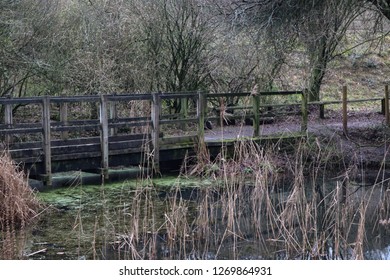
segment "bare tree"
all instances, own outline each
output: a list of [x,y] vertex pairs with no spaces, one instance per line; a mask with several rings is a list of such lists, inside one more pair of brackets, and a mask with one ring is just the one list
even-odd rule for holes
[[[2,1],[0,11],[0,95],[14,95],[23,96],[27,91],[28,84],[34,85],[37,80],[44,79],[49,66],[45,53],[51,43],[50,37],[53,31],[58,5],[57,1],[40,0],[38,1],[27,0],[25,1]],[[35,88],[30,85],[29,90],[33,94],[38,94],[42,92],[42,88]]]
[[[142,50],[143,66],[142,71],[149,84],[148,90],[157,91],[190,91],[197,90],[204,87],[204,83],[208,73],[209,57],[209,48],[212,36],[212,25],[205,6],[198,0],[160,0],[156,1],[142,1],[136,5],[136,15],[141,28],[138,36],[140,49]],[[180,110],[180,100],[168,105],[176,111]]]
[[309,60],[310,73],[307,78],[307,85],[310,95],[310,100],[319,100],[320,87],[328,64],[334,57],[342,39],[351,23],[374,4],[377,9],[384,15],[389,12],[389,1],[385,0],[369,1],[347,0],[340,1],[336,0],[329,0],[325,1],[317,0],[239,0],[235,1],[224,1],[224,7],[230,7],[226,14],[239,25],[245,25],[252,24],[263,30],[267,30],[271,36],[275,36],[275,30],[288,30],[291,36],[296,36],[307,51]]
[[144,38],[141,42],[146,53],[145,58],[149,61],[148,64],[151,68],[151,78],[152,84],[149,89],[154,90],[178,91],[198,89],[207,73],[207,49],[210,42],[211,31],[205,8],[201,2],[196,0],[181,0],[177,1],[169,0],[160,0],[156,1],[141,1],[146,4],[138,9],[138,16],[142,29],[141,31]]

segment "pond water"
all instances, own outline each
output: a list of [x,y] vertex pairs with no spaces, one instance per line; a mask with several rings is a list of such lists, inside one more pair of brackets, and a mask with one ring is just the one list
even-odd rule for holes
[[[37,223],[28,230],[23,252],[24,258],[31,259],[266,259],[357,258],[359,250],[365,259],[390,259],[390,243],[387,225],[378,226],[377,209],[370,210],[368,205],[363,218],[356,209],[348,214],[352,223],[337,228],[341,233],[335,234],[336,230],[325,229],[312,231],[317,220],[310,221],[314,212],[308,210],[311,204],[310,194],[301,193],[308,202],[304,208],[299,208],[304,204],[292,204],[294,190],[277,190],[262,197],[259,193],[266,191],[250,186],[225,188],[221,190],[210,180],[201,180],[173,177],[166,177],[161,179],[141,181],[137,180],[101,186],[76,186],[39,193],[39,197],[46,204],[46,208]],[[332,211],[324,210],[323,223],[331,227],[338,222],[333,221]],[[363,197],[368,189],[359,186],[350,198]],[[285,220],[280,218],[300,210],[305,219],[294,217]],[[370,190],[370,197],[375,197],[384,192],[383,187],[379,187],[374,192]],[[362,234],[362,218],[364,220],[363,235],[357,240],[358,233]],[[293,231],[292,228],[306,228],[306,231]],[[333,182],[330,188],[335,188],[337,182]],[[378,198],[373,198],[377,201],[372,205],[378,205]],[[331,209],[336,209],[333,204],[329,204]],[[260,206],[269,210],[263,212]],[[345,244],[336,248],[336,244]]]

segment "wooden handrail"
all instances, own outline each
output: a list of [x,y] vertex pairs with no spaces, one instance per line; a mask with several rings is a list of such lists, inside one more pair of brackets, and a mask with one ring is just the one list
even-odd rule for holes
[[[100,133],[99,141],[100,151],[94,151],[94,156],[98,153],[101,157],[101,174],[104,179],[108,179],[108,170],[110,166],[109,158],[112,153],[109,149],[110,137],[116,135],[116,129],[143,126],[151,126],[150,136],[156,172],[159,170],[161,133],[160,125],[197,123],[197,136],[200,140],[204,139],[205,122],[207,115],[207,100],[215,97],[250,96],[250,93],[226,93],[210,94],[203,92],[189,92],[187,93],[169,93],[135,94],[94,95],[84,96],[45,96],[22,98],[0,98],[0,105],[5,107],[4,124],[0,124],[0,133],[6,136],[9,142],[13,135],[37,133],[42,135],[42,143],[35,148],[43,152],[44,160],[44,177],[47,185],[51,185],[52,159],[53,144],[60,137],[70,143],[76,142],[70,136],[69,132],[78,131],[95,131]],[[12,105],[20,105],[39,104],[42,109],[40,113],[42,120],[40,124],[34,123],[13,124]],[[137,117],[118,117],[117,111],[117,103],[130,101],[150,101],[151,114]],[[72,120],[70,112],[71,108],[70,103],[98,103],[100,107],[100,114],[97,119],[79,120]],[[183,102],[182,112],[174,119],[162,115],[162,100],[179,99]],[[260,95],[275,95],[302,94],[302,91],[284,91],[282,92],[270,92],[260,93]],[[187,107],[189,98],[196,102],[196,112],[190,112]],[[260,112],[259,108],[266,105],[258,103],[253,109],[253,116],[258,118]],[[52,111],[59,107],[59,115],[57,120],[51,120]],[[255,121],[258,130],[259,121]],[[61,158],[57,154],[55,158]],[[255,135],[259,136],[257,131]]]

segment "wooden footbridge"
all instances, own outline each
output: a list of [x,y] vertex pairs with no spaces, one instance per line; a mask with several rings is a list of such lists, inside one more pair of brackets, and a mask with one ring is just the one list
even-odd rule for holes
[[[280,91],[278,92],[262,92],[257,94],[245,93],[227,93],[209,94],[201,92],[104,95],[76,96],[52,96],[21,98],[0,97],[0,108],[2,113],[0,127],[0,138],[4,150],[8,150],[13,160],[23,166],[30,177],[44,181],[46,185],[51,186],[53,173],[75,171],[84,171],[98,173],[106,180],[109,176],[109,170],[122,167],[149,165],[158,170],[183,162],[184,158],[195,154],[197,143],[204,142],[211,152],[218,152],[223,142],[233,143],[232,139],[222,139],[216,136],[204,137],[209,121],[222,125],[228,119],[250,120],[253,134],[242,136],[260,139],[260,124],[265,121],[264,112],[270,105],[263,101],[271,96],[277,97],[296,96],[296,102],[292,104],[273,104],[272,107],[284,107],[293,108],[301,117],[300,131],[305,133],[307,129],[308,113],[307,93],[303,91]],[[172,103],[178,104],[180,113],[171,114],[168,109]],[[228,100],[240,98],[240,105],[227,108]],[[235,115],[229,114],[234,109]],[[236,115],[240,111],[242,115]]]

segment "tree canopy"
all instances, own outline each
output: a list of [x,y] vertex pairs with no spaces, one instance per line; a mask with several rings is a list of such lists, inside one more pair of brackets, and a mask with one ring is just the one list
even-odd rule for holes
[[128,1],[112,0],[27,0],[23,1],[0,1],[0,95],[78,94],[82,93],[146,91],[191,91],[200,89],[210,91],[238,91],[249,90],[256,84],[262,89],[282,88],[286,84],[282,80],[287,62],[294,52],[303,52],[302,62],[309,69],[302,79],[309,90],[311,99],[319,99],[321,86],[329,62],[342,52],[351,25],[362,18],[366,18],[368,39],[387,35],[388,28],[376,28],[390,17],[390,0],[384,0],[220,0],[216,1],[200,0],[132,0]]

